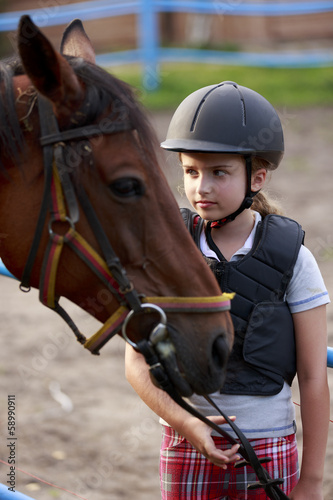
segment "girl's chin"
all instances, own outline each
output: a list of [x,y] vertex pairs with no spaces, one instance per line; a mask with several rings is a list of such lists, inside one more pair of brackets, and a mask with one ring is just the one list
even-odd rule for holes
[[201,218],[206,220],[209,221],[213,221],[222,219],[224,216],[217,213],[212,212],[214,211],[205,210],[197,208],[197,212]]

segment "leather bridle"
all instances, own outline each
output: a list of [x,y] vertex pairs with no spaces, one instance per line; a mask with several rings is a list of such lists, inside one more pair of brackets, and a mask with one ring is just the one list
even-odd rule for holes
[[[112,247],[88,198],[80,185],[80,194],[74,188],[65,159],[65,151],[68,141],[131,130],[133,128],[129,120],[115,121],[113,116],[110,128],[102,129],[96,124],[60,131],[50,103],[46,98],[38,96],[38,104],[41,132],[40,143],[43,148],[44,172],[44,191],[35,233],[22,277],[20,288],[26,292],[30,290],[30,279],[48,213],[50,213],[48,226],[49,232],[49,241],[44,255],[39,286],[39,298],[42,303],[55,311],[65,320],[76,336],[78,341],[94,354],[99,354],[99,349],[117,333],[121,330],[125,340],[142,353],[156,382],[176,403],[201,420],[227,439],[232,444],[237,443],[228,433],[199,413],[180,396],[171,381],[163,366],[163,358],[174,355],[174,349],[167,338],[167,320],[165,312],[183,312],[190,313],[217,312],[229,310],[232,294],[223,294],[211,297],[142,297],[134,288]],[[68,314],[60,305],[55,290],[56,275],[63,248],[65,244],[76,253],[99,278],[117,299],[119,306],[115,312],[95,334],[88,339],[82,334]],[[284,481],[280,479],[271,479],[268,473],[262,466],[262,462],[270,460],[266,459],[259,460],[249,442],[234,423],[216,407],[237,435],[241,443],[239,452],[245,459],[239,466],[251,464],[260,482],[248,487],[263,488],[270,499],[277,500],[289,498],[277,487]],[[154,327],[148,338],[134,342],[127,336],[127,325],[136,313],[158,313],[160,319]],[[102,256],[76,231],[75,226],[79,219],[79,202],[102,250]],[[60,222],[66,227],[65,234],[55,233],[55,224]],[[207,395],[207,400],[214,404]]]
[[[41,133],[40,143],[43,148],[44,172],[44,190],[37,224],[33,240],[23,273],[20,287],[22,291],[29,291],[31,274],[47,217],[49,212],[49,238],[47,248],[44,255],[39,286],[39,297],[41,302],[58,313],[67,323],[76,335],[78,341],[94,354],[98,354],[101,347],[119,331],[127,317],[126,326],[131,317],[137,313],[158,313],[162,317],[163,311],[196,313],[225,311],[230,309],[230,294],[208,297],[146,297],[139,294],[134,288],[112,247],[100,222],[82,186],[77,190],[74,188],[66,161],[66,151],[68,141],[85,140],[91,137],[131,130],[133,127],[129,119],[117,121],[113,115],[108,121],[107,127],[94,124],[61,131],[49,100],[39,95],[38,104]],[[57,271],[64,245],[72,249],[99,278],[116,299],[119,305],[117,310],[93,336],[88,339],[82,334],[68,314],[60,305],[55,290]],[[79,219],[79,202],[102,251],[102,256],[76,231],[75,226]],[[55,225],[60,222],[64,226],[65,234],[55,233]]]

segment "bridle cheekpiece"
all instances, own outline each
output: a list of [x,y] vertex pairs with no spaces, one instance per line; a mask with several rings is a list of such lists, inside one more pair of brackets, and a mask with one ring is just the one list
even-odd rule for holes
[[[50,101],[38,95],[38,103],[41,132],[40,143],[43,149],[45,183],[43,197],[35,233],[23,274],[20,287],[24,291],[30,291],[30,278],[48,212],[50,216],[48,226],[49,238],[43,261],[39,286],[39,297],[41,302],[58,313],[66,322],[74,332],[78,341],[94,354],[98,354],[101,347],[122,329],[125,339],[129,341],[127,334],[127,326],[130,319],[137,313],[157,311],[166,326],[165,312],[185,312],[189,313],[216,312],[229,310],[232,294],[226,294],[210,297],[147,297],[139,295],[128,278],[125,271],[113,249],[89,200],[80,186],[80,193],[76,193],[69,173],[64,154],[68,141],[131,130],[133,127],[129,120],[113,121],[110,127],[101,129],[97,123],[60,132]],[[61,307],[55,290],[57,271],[64,245],[72,249],[99,278],[115,297],[119,304],[118,308],[97,332],[88,339],[82,334],[65,310]],[[84,212],[102,251],[103,257],[76,231],[75,226],[79,219],[79,202]],[[55,223],[62,223],[66,229],[65,234],[60,234],[55,231]]]

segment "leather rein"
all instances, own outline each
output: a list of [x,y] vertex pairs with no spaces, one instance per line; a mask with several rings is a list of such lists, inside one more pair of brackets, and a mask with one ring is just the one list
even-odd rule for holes
[[[44,191],[35,232],[20,284],[20,289],[25,292],[30,291],[30,278],[48,214],[50,214],[48,225],[49,238],[41,269],[39,287],[39,300],[46,306],[57,312],[66,322],[74,333],[78,341],[94,354],[98,354],[101,347],[116,334],[120,331],[125,321],[127,326],[133,314],[157,312],[161,318],[165,312],[218,312],[230,309],[230,294],[208,297],[144,297],[135,290],[111,245],[101,224],[91,204],[82,187],[75,189],[69,172],[71,168],[66,164],[65,153],[67,142],[79,139],[83,140],[91,137],[132,130],[133,127],[129,120],[116,121],[112,115],[108,127],[96,124],[88,125],[64,131],[60,131],[50,100],[38,95],[38,107],[41,132],[40,143],[43,149],[44,173]],[[75,252],[98,277],[117,300],[119,307],[96,333],[88,339],[83,335],[65,310],[61,307],[55,290],[57,271],[63,249],[65,245]],[[79,203],[83,210],[102,252],[102,256],[76,231],[75,226],[79,219]],[[56,223],[63,226],[66,234],[60,234],[55,231]],[[91,151],[90,146],[86,146]]]
[[[82,188],[78,194],[73,185],[65,159],[65,151],[68,141],[131,130],[133,128],[129,120],[119,122],[115,121],[106,130],[94,124],[60,132],[50,101],[39,95],[38,104],[41,132],[40,143],[43,148],[44,172],[44,191],[35,232],[20,284],[21,290],[27,293],[30,289],[30,279],[48,214],[50,214],[48,226],[49,239],[43,260],[39,286],[39,300],[46,306],[57,312],[66,322],[74,333],[78,341],[94,354],[98,354],[101,347],[117,333],[121,330],[125,340],[142,353],[157,384],[178,404],[190,413],[200,419],[234,445],[237,441],[225,431],[198,412],[181,397],[170,380],[161,362],[166,357],[175,353],[167,340],[167,320],[165,312],[184,312],[188,313],[217,312],[229,310],[233,293],[210,297],[146,297],[139,294],[134,288],[112,247],[90,202]],[[119,304],[118,308],[95,334],[87,339],[80,331],[68,314],[60,305],[55,290],[57,271],[63,248],[65,244],[78,255],[114,295]],[[238,428],[212,401],[209,396],[205,396],[236,433],[241,443],[239,451],[245,460],[234,466],[252,465],[259,481],[248,488],[263,488],[269,498],[274,500],[289,499],[278,487],[284,480],[270,478],[268,472],[261,466],[271,458],[258,459],[250,443]],[[141,312],[159,314],[160,319],[148,338],[135,343],[128,338],[126,330],[129,322],[134,315]],[[102,251],[102,256],[76,231],[75,226],[79,219],[79,202],[84,212]],[[62,223],[66,229],[65,235],[55,232],[55,223]]]
[[[154,338],[149,342],[144,339],[139,341],[136,345],[131,343],[133,347],[138,349],[143,354],[148,365],[152,376],[156,380],[158,386],[163,390],[180,406],[188,412],[203,422],[216,432],[226,439],[232,445],[241,443],[238,452],[244,459],[235,463],[234,467],[238,468],[248,466],[252,467],[257,477],[258,481],[247,486],[249,490],[263,488],[269,499],[276,500],[288,500],[289,497],[278,487],[285,481],[280,478],[271,478],[268,472],[261,464],[270,462],[272,459],[269,457],[258,458],[251,444],[242,432],[237,426],[214,402],[208,395],[204,396],[207,401],[224,419],[238,437],[238,441],[222,428],[204,416],[186,401],[182,398],[175,388],[160,361],[153,348]],[[162,323],[155,328],[154,336],[157,338],[161,336],[164,327]],[[157,332],[159,328],[162,332]]]

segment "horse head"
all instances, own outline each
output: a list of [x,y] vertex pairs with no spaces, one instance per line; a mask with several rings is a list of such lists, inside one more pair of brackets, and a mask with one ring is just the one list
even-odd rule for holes
[[78,338],[94,353],[122,326],[125,337],[137,348],[144,339],[170,377],[177,390],[184,395],[210,393],[222,386],[227,359],[233,340],[233,331],[228,308],[228,301],[222,296],[216,280],[185,228],[179,209],[157,160],[157,140],[130,87],[96,65],[94,50],[79,20],[72,22],[64,33],[60,52],[56,50],[28,16],[23,16],[18,31],[19,59],[12,58],[1,65],[1,105],[0,109],[1,137],[0,254],[6,266],[22,283],[23,288],[31,286],[39,288],[41,301],[61,314],[75,331],[58,301],[63,295],[101,321],[104,325],[98,333],[86,341],[79,332]]

